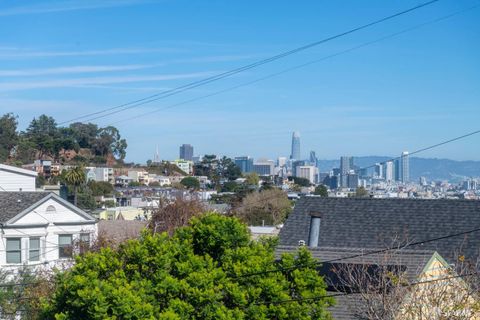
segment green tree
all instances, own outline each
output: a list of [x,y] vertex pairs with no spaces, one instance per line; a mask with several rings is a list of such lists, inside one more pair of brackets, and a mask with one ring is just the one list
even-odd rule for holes
[[368,191],[362,186],[356,189],[355,196],[358,197],[368,197],[369,195]]
[[64,181],[65,181],[67,185],[71,186],[73,188],[74,196],[74,205],[77,206],[78,202],[78,194],[77,194],[79,186],[83,185],[84,184],[86,180],[86,176],[84,170],[84,168],[80,166],[69,169],[65,172],[64,177]]
[[310,180],[306,179],[307,178],[297,177],[289,177],[289,180],[293,180],[295,184],[296,184],[302,187],[309,187],[311,185]]
[[316,195],[320,195],[322,197],[328,197],[328,190],[326,186],[324,185],[317,185],[314,191],[315,196]]
[[38,152],[38,157],[42,158],[45,156],[53,156],[59,148],[61,138],[57,126],[56,121],[52,117],[42,114],[38,119],[36,118],[33,119],[26,130],[25,134],[25,138],[31,142],[35,145]]
[[8,113],[0,117],[0,162],[5,162],[9,157],[12,151],[18,142],[18,138],[17,127],[18,123],[17,118],[13,113]]
[[92,148],[94,145],[97,137],[98,129],[97,124],[76,122],[77,123],[72,123],[69,127],[71,134],[71,136],[78,144],[80,148]]
[[259,181],[260,183],[260,178],[257,173],[253,172],[251,173],[247,173],[245,176],[245,183],[250,186],[253,186],[258,187]]
[[[207,214],[191,220],[190,226],[178,229],[171,238],[166,233],[153,235],[146,233],[138,240],[127,241],[116,250],[110,248],[77,257],[75,267],[58,275],[56,291],[45,305],[43,319],[188,319],[279,319],[332,319],[327,308],[333,304],[333,298],[326,298],[326,286],[322,277],[318,275],[315,262],[307,249],[301,248],[296,255],[284,254],[277,262],[272,243],[251,241],[247,228],[236,219],[212,214]],[[240,276],[250,273],[271,270],[274,265],[281,271],[244,277]]]
[[118,129],[112,126],[110,126],[103,128],[99,129],[97,137],[93,146],[95,154],[105,157],[111,154],[117,158],[122,160],[126,157],[126,152],[127,144],[125,139],[121,139]]
[[218,162],[217,169],[217,175],[221,178],[226,179],[231,181],[241,177],[241,171],[240,169],[235,163],[232,159],[224,156],[225,157],[221,158]]
[[89,189],[90,189],[93,196],[109,196],[113,195],[114,191],[113,187],[110,183],[105,181],[101,181],[97,182],[97,181],[92,180],[87,183]]
[[234,181],[226,181],[222,186],[221,192],[235,192],[240,189],[240,185]]
[[180,182],[181,184],[187,188],[196,190],[200,188],[200,183],[198,179],[194,177],[184,177]]

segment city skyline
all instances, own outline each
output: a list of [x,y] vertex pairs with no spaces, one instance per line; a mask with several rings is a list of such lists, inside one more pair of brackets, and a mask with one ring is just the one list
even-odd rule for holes
[[[289,138],[293,130],[301,130],[303,151],[316,150],[319,158],[334,159],[344,154],[361,155],[395,155],[400,150],[414,150],[475,129],[480,112],[477,106],[480,62],[477,58],[480,21],[477,10],[472,10],[336,57],[251,85],[177,107],[170,106],[251,81],[358,46],[465,9],[475,2],[443,1],[410,15],[318,47],[314,49],[190,92],[109,117],[93,121],[102,126],[114,124],[128,142],[127,161],[144,162],[151,157],[152,147],[158,144],[162,157],[172,159],[178,154],[178,147],[187,139],[200,153],[248,154],[258,157],[288,156]],[[334,4],[309,2],[302,6],[292,6],[286,1],[276,2],[276,15],[264,15],[270,8],[269,3],[256,3],[257,10],[251,11],[251,2],[222,5],[206,3],[192,4],[184,1],[161,3],[134,1],[118,5],[77,7],[68,2],[45,1],[41,8],[33,1],[0,5],[3,13],[0,23],[0,73],[5,81],[0,86],[0,106],[7,111],[14,110],[19,117],[19,128],[24,131],[33,117],[44,113],[55,116],[59,123],[83,114],[125,103],[238,67],[335,34],[417,4],[412,0],[396,3],[374,2],[371,9],[351,0],[347,3],[351,10],[346,11]],[[480,161],[480,156],[471,145],[479,142],[477,136],[426,152],[421,156]],[[183,13],[187,19],[175,19],[168,13],[175,10]],[[132,119],[136,114],[163,109],[147,117]],[[232,15],[244,17],[241,22],[230,19]],[[123,24],[125,18],[135,23]]]

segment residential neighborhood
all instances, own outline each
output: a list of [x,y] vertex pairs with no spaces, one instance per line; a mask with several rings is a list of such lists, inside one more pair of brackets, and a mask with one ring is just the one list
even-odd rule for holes
[[446,320],[480,320],[480,71],[480,5],[477,0],[313,1],[63,0],[0,1],[0,320]]

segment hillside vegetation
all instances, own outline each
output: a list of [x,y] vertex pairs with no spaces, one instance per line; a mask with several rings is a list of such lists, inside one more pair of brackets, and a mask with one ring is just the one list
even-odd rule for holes
[[59,126],[53,117],[45,115],[33,119],[25,131],[19,131],[17,116],[10,112],[0,117],[0,161],[19,165],[33,162],[36,159],[47,159],[57,161],[61,163],[88,164],[92,163],[113,165],[118,161],[123,161],[126,155],[127,141],[121,138],[118,129],[112,126],[100,127],[92,123],[83,123],[77,122],[65,127]]

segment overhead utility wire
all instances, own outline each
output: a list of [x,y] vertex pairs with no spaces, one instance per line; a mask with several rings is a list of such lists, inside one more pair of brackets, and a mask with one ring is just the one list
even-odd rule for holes
[[[256,303],[256,305],[271,304],[279,304],[295,302],[309,301],[313,301],[340,296],[345,296],[362,293],[358,291],[354,291],[352,292],[342,292],[329,295],[324,295],[306,298],[289,299],[267,302],[262,302]],[[472,272],[467,274],[461,275],[457,275],[421,281],[410,284],[404,284],[400,286],[404,287],[410,287],[442,281],[464,278],[474,276],[480,274],[477,272]]]
[[282,70],[254,80],[250,81],[231,87],[205,95],[187,100],[168,106],[123,119],[110,123],[112,125],[136,119],[162,111],[201,100],[235,90],[239,88],[248,86],[280,75],[315,64],[365,47],[374,44],[384,41],[429,25],[443,21],[465,12],[479,7],[480,5],[475,5],[459,11],[416,25],[371,41],[343,50],[333,54],[298,65]]
[[[426,239],[424,240],[411,243],[400,246],[403,248],[414,246],[455,237],[468,234],[474,233],[480,231],[480,227],[474,229],[452,234],[430,239]],[[477,130],[430,146],[413,151],[409,155],[417,154],[421,152],[454,142],[474,135],[480,133],[480,130]],[[390,247],[378,250],[370,251],[363,253],[325,261],[322,263],[326,263],[350,259],[358,257],[371,255],[399,249],[399,245],[394,247]],[[237,277],[243,277],[259,275],[263,274],[289,270],[298,268],[297,266],[292,268],[283,268],[275,269],[252,273],[245,274],[236,276]],[[384,163],[396,160],[402,158],[403,156],[395,157],[381,163]],[[362,169],[366,169],[374,167],[376,164],[361,168]],[[323,262],[318,262],[319,265]]]
[[[329,263],[352,259],[367,256],[376,254],[385,253],[389,251],[400,250],[411,247],[416,246],[447,239],[469,234],[479,232],[480,228],[476,228],[470,230],[447,235],[414,242],[403,245],[393,246],[377,250],[373,250],[347,256],[332,259],[324,261],[320,261],[313,263],[316,265],[321,265],[325,263]],[[244,274],[233,277],[238,278],[247,277],[266,274],[278,272],[289,271],[305,267],[307,266],[296,266],[294,267],[284,268],[280,268],[263,271],[256,272]]]
[[[308,49],[333,40],[387,21],[435,3],[441,0],[432,0],[399,12],[335,35],[273,56],[232,70],[178,87],[171,89],[140,99],[92,113],[81,116],[59,123],[60,124],[65,124],[87,118],[85,121],[90,121],[105,117],[133,108],[165,98],[215,81],[216,81],[271,62]],[[95,116],[92,118],[88,117]]]

